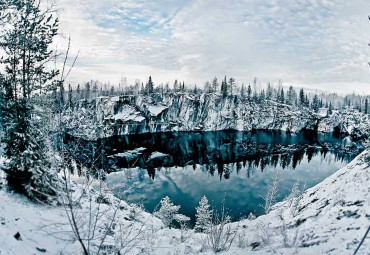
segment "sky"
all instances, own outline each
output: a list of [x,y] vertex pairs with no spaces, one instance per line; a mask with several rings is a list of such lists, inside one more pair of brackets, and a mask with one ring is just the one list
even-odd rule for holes
[[234,77],[238,83],[251,83],[255,76],[261,85],[267,82],[277,83],[280,78],[285,85],[291,85],[336,92],[356,92],[362,94],[370,94],[370,48],[367,44],[370,40],[370,23],[368,17],[370,13],[370,0],[234,0],[230,1],[210,0],[57,0],[60,20],[60,48],[65,47],[66,37],[71,36],[72,55],[80,51],[76,64],[68,78],[68,82],[75,84],[94,79],[117,85],[122,77],[127,77],[129,84],[139,79],[145,82],[151,74],[155,84],[168,82],[172,83],[176,79],[200,86],[214,77]]

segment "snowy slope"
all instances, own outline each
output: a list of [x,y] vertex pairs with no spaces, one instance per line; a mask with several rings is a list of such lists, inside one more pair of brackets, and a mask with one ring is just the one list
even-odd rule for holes
[[[270,213],[253,220],[245,220],[229,224],[234,231],[238,231],[231,249],[221,254],[352,254],[370,223],[370,152],[366,151],[354,159],[351,163],[317,185],[304,192],[297,206],[297,214],[293,217],[289,200],[276,204]],[[77,242],[72,238],[63,207],[56,207],[35,204],[23,197],[7,192],[3,184],[0,193],[0,255],[47,254],[81,254],[81,250]],[[191,230],[184,233],[181,241],[181,231],[177,229],[167,229],[153,216],[136,208],[137,216],[132,217],[133,207],[108,194],[103,205],[121,203],[120,209],[117,213],[116,224],[145,223],[144,229],[138,241],[130,252],[134,254],[200,254],[213,254],[210,250],[204,248],[205,234],[195,233]],[[370,242],[368,237],[358,254],[369,254],[370,248]],[[116,227],[107,243],[114,244],[114,240],[120,233]],[[88,209],[89,203],[86,199],[82,199],[81,204],[82,211]],[[20,232],[21,240],[17,240],[13,235]],[[93,206],[97,206],[97,202],[93,202]],[[106,218],[112,216],[108,212]],[[76,185],[76,192],[80,191]]]
[[[370,223],[370,151],[365,151],[345,167],[341,169],[331,176],[327,178],[322,182],[304,192],[302,198],[299,203],[297,216],[293,217],[289,205],[290,201],[285,201],[277,204],[272,212],[267,215],[262,216],[253,221],[246,220],[238,223],[241,225],[245,225],[252,242],[260,242],[261,238],[250,233],[260,233],[264,227],[268,227],[270,234],[271,244],[263,246],[260,250],[262,254],[275,251],[278,254],[292,254],[296,251],[300,254],[353,254],[359,242],[365,233]],[[370,238],[368,237],[358,254],[370,254]],[[283,247],[283,237],[282,232],[283,226],[285,221],[286,231],[288,238],[287,243],[293,247],[287,248]],[[297,242],[292,243],[297,232]],[[281,220],[280,215],[283,215],[284,220]]]
[[260,129],[281,130],[295,132],[305,129],[317,129],[321,132],[332,132],[338,126],[341,132],[362,136],[370,125],[370,118],[366,115],[351,109],[340,112],[335,111],[328,117],[320,112],[316,114],[308,109],[302,109],[266,100],[263,104],[257,104],[237,96],[229,96],[225,98],[217,94],[204,94],[200,95],[186,94],[176,94],[170,93],[163,95],[154,94],[150,96],[141,96],[99,97],[90,101],[82,100],[76,102],[72,109],[67,109],[64,116],[64,120],[70,132],[75,135],[81,135],[89,138],[102,137],[108,137],[113,135],[134,134],[149,132],[184,131],[211,131],[232,129],[242,131],[249,131],[253,129]]

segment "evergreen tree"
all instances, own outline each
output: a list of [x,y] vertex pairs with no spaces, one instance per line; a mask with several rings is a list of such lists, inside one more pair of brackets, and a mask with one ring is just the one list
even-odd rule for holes
[[225,77],[221,84],[221,90],[223,97],[226,97],[228,94],[227,84],[226,75]]
[[71,84],[68,84],[68,103],[69,107],[72,107],[73,103],[73,92]]
[[280,95],[280,103],[284,103],[283,104],[285,103],[285,99],[284,90],[285,89],[281,88]]
[[264,102],[265,98],[265,92],[263,88],[260,93],[260,95],[259,99],[260,103]]
[[160,207],[158,211],[156,212],[155,213],[156,216],[162,220],[165,226],[171,228],[174,220],[176,219],[176,215],[177,215],[180,208],[180,206],[176,205],[173,204],[168,196],[165,197],[160,200]]
[[312,109],[316,112],[318,112],[320,105],[320,103],[317,95],[315,93],[312,103]]
[[245,86],[243,82],[241,89],[241,97],[244,98],[245,96]]
[[150,94],[153,93],[154,89],[154,86],[151,76],[149,76],[149,79],[146,85],[146,92]]
[[173,88],[174,92],[177,92],[178,90],[178,82],[176,79],[174,82]]
[[331,102],[329,103],[328,114],[331,115],[332,114],[333,106],[332,108],[332,103]]
[[230,79],[229,77],[229,85],[230,91],[230,95],[233,95],[233,89],[235,85],[235,79],[231,77]]
[[214,92],[217,92],[219,84],[218,83],[217,77],[214,77],[213,81],[212,79],[212,87]]
[[253,96],[253,100],[254,102],[258,102],[258,92],[255,90],[254,89]]
[[276,93],[276,101],[280,103],[281,101],[281,89],[279,86],[278,89]]
[[247,97],[250,102],[251,100],[252,94],[252,90],[250,85],[249,83],[247,90]]
[[96,80],[93,84],[92,92],[94,93],[94,97],[96,98],[97,97],[97,93],[98,89],[97,81]]
[[213,212],[210,208],[210,206],[206,197],[207,196],[203,196],[201,200],[200,199],[199,204],[196,208],[196,221],[194,229],[197,231],[202,232],[207,231],[210,227],[212,223],[212,216]]
[[6,159],[3,169],[6,174],[9,187],[34,199],[46,200],[49,195],[54,195],[53,185],[56,177],[50,169],[50,163],[46,156],[45,136],[47,135],[40,119],[44,116],[34,107],[33,92],[55,90],[59,88],[61,93],[63,83],[54,80],[58,74],[58,70],[48,69],[47,65],[54,52],[49,49],[58,30],[58,19],[51,14],[40,10],[38,2],[30,0],[4,0],[0,8],[5,6],[6,10],[0,12],[0,20],[6,16],[7,22],[0,24],[1,33],[0,40],[0,46],[2,50],[2,56],[0,70],[0,76],[4,78],[0,85],[4,95],[4,101],[1,108],[3,120],[7,128],[3,141],[5,145],[4,152]]
[[294,105],[295,101],[295,92],[292,86],[290,86],[287,94],[287,98],[286,100],[287,104],[292,105]]
[[270,83],[269,82],[267,87],[266,94],[266,98],[267,100],[271,100],[272,98],[273,93],[273,89]]
[[143,82],[141,84],[141,94],[145,94],[145,90]]
[[111,86],[110,93],[112,95],[114,95],[114,86]]
[[305,98],[305,106],[308,107],[309,107],[310,103],[309,98],[308,100],[308,96],[306,93]]
[[76,91],[77,93],[77,99],[81,99],[81,91],[80,84],[78,84],[77,87]]
[[85,85],[85,99],[88,100],[90,99],[90,84],[88,81]]
[[65,92],[63,83],[62,82],[59,86],[60,90],[60,94],[59,98],[60,102],[60,106],[63,107],[60,109],[63,109],[65,103],[64,96]]
[[299,105],[301,106],[305,106],[306,104],[305,96],[304,91],[303,87],[302,89],[301,87],[299,94]]
[[365,101],[364,112],[366,114],[368,114],[368,110],[369,108],[368,104],[368,100],[366,97]]

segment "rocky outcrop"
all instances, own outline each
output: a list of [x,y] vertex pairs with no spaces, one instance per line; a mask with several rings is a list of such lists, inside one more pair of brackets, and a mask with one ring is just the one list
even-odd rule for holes
[[132,96],[100,97],[90,100],[80,100],[65,111],[64,118],[69,132],[74,135],[81,135],[92,138],[105,137],[116,135],[137,134],[151,132],[192,131],[211,131],[232,129],[242,131],[250,131],[254,129],[281,130],[295,133],[303,129],[314,130],[327,133],[336,130],[352,135],[362,136],[366,133],[370,123],[369,116],[351,109],[341,112],[335,111],[329,116],[315,113],[306,108],[299,108],[266,100],[262,103],[257,104],[239,96],[233,96],[223,97],[217,94],[205,94],[197,95],[189,93],[175,94],[171,93],[162,95],[156,94],[149,96],[136,95]]

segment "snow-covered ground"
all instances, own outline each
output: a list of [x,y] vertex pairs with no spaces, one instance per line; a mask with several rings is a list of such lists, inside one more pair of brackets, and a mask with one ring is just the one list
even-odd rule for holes
[[[270,213],[251,220],[245,220],[229,224],[233,231],[237,231],[235,239],[230,249],[220,254],[352,254],[363,236],[370,223],[370,151],[365,151],[357,157],[349,164],[319,184],[307,190],[300,196],[293,199],[288,199],[275,205]],[[36,204],[19,195],[9,193],[3,183],[0,192],[0,255],[57,254],[82,254],[79,244],[73,237],[64,208],[60,206],[49,206]],[[114,223],[124,228],[114,227],[106,240],[107,244],[118,245],[117,240],[125,234],[139,233],[129,252],[133,254],[213,254],[205,245],[206,234],[195,233],[191,230],[185,231],[164,228],[162,223],[154,216],[115,198],[108,192],[103,199],[98,199],[96,194],[91,190],[92,197],[83,196],[80,203],[80,211],[83,216],[90,210],[90,197],[93,209],[100,206],[106,220],[112,219],[110,207],[118,208]],[[370,238],[367,238],[358,254],[370,254]],[[80,193],[82,184],[76,180],[75,193]],[[14,237],[19,231],[20,239]],[[132,233],[126,233],[132,229]]]

